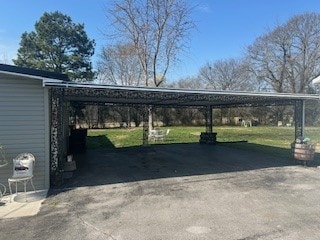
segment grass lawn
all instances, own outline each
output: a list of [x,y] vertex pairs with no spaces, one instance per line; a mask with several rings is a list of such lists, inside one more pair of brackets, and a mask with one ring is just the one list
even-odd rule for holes
[[[274,155],[288,155],[290,152],[290,145],[294,138],[294,127],[267,127],[263,126],[255,127],[242,127],[220,126],[218,127],[214,127],[214,131],[217,132],[217,141],[223,143],[224,145],[236,148],[249,149],[256,151],[268,153]],[[92,129],[88,131],[87,144],[89,149],[103,148],[110,147],[117,148],[134,146],[138,146],[142,144],[142,128],[134,128],[130,129],[118,129],[96,130]],[[183,143],[195,143],[199,141],[200,133],[206,129],[203,127],[167,127],[171,129],[170,133],[164,144]],[[305,135],[311,139],[313,143],[320,143],[320,127],[307,127]],[[246,143],[239,141],[247,141]],[[319,152],[319,147],[316,152]],[[156,144],[163,144],[161,142]]]

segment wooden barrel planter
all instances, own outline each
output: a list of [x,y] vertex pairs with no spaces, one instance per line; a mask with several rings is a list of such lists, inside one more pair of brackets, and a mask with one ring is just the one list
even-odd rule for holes
[[294,159],[302,161],[309,161],[314,159],[315,147],[315,145],[313,144],[306,144],[296,143],[292,143],[291,146],[292,152]]

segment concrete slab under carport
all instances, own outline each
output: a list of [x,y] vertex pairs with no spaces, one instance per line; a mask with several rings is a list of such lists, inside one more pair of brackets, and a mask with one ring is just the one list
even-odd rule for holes
[[[113,148],[97,150],[90,150],[84,155],[79,155],[74,157],[79,167],[75,173],[77,182],[70,181],[71,186],[83,186],[100,185],[147,180],[188,176],[222,173],[240,171],[245,171],[264,168],[288,166],[294,164],[291,158],[289,149],[287,158],[276,158],[272,156],[260,154],[252,151],[238,150],[232,148],[232,143],[223,145],[231,147],[223,147],[222,144],[212,145],[204,145],[195,143],[180,144],[161,144],[123,148]],[[90,177],[93,171],[95,177]],[[248,145],[246,142],[240,144]]]
[[[140,239],[291,239],[319,239],[320,191],[319,187],[320,177],[320,170],[315,167],[294,166],[290,158],[279,158],[247,151],[234,149],[218,145],[214,146],[194,144],[174,144],[122,149],[91,150],[87,152],[85,161],[79,163],[73,178],[68,180],[62,189],[53,189],[36,217],[30,217],[13,220],[0,220],[1,236],[10,236],[10,239],[32,239]],[[320,160],[316,159],[313,165],[317,165]]]

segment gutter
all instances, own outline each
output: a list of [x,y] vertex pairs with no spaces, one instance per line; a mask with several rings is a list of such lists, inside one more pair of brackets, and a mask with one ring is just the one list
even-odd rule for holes
[[164,88],[144,87],[135,87],[115,85],[110,85],[88,84],[83,83],[67,82],[53,79],[49,79],[46,81],[44,81],[44,86],[52,87],[65,88],[77,88],[98,89],[115,90],[134,91],[138,91],[145,92],[143,91],[152,92],[174,93],[191,94],[216,95],[227,96],[231,96],[254,97],[273,97],[283,99],[288,99],[309,100],[320,100],[320,96],[315,94],[303,94],[281,93],[265,93],[249,92],[227,91],[219,91],[201,90],[179,89]]

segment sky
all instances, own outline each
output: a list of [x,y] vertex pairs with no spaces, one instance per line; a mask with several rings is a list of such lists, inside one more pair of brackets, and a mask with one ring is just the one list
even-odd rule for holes
[[[254,42],[256,38],[275,28],[275,26],[285,23],[293,16],[307,12],[316,12],[320,13],[320,0],[187,0],[191,6],[194,6],[191,17],[195,23],[196,28],[191,32],[188,42],[188,47],[184,52],[179,55],[180,61],[170,71],[167,77],[168,81],[173,81],[190,76],[196,76],[200,68],[208,62],[233,58],[238,58],[242,56],[248,46]],[[110,25],[107,18],[107,7],[111,0],[0,0],[1,11],[0,18],[0,62],[9,64],[13,64],[11,59],[15,59],[21,38],[22,32],[30,32],[34,30],[34,25],[45,12],[50,12],[59,11],[71,17],[74,23],[80,23],[85,25],[85,30],[90,39],[95,39],[96,43],[95,54],[92,59],[94,67],[103,46],[107,46],[111,42],[105,37],[105,33]]]

